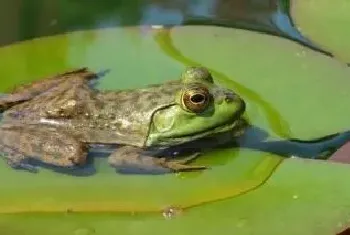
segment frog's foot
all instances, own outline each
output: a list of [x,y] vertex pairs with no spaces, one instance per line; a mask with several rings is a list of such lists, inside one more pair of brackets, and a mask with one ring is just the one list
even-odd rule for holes
[[189,163],[197,158],[200,154],[201,153],[195,153],[191,155],[190,156],[179,159],[175,159],[159,158],[158,161],[159,161],[158,164],[166,168],[170,169],[175,172],[188,171],[192,171],[208,169],[209,167],[201,165],[188,165],[188,163]]
[[205,166],[187,165],[188,163],[198,157],[198,153],[191,155],[191,156],[179,159],[171,159],[164,157],[159,158],[157,157],[147,155],[142,153],[142,149],[130,146],[125,146],[120,148],[109,156],[109,164],[113,167],[117,168],[122,167],[135,168],[144,171],[144,170],[157,172],[159,171],[167,173],[172,172],[191,171],[207,169],[208,167]]
[[26,170],[33,173],[37,173],[38,172],[38,168],[30,164],[25,162],[27,159],[27,157],[21,153],[11,148],[6,146],[0,145],[0,151],[7,162],[7,164],[11,167],[15,169],[21,169]]

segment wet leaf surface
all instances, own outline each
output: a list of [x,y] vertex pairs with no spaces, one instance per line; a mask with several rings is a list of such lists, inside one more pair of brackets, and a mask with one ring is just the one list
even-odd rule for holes
[[[61,213],[34,213],[2,214],[0,218],[0,234],[110,234],[116,232],[123,234],[154,234],[154,232],[171,234],[256,234],[301,234],[336,234],[350,219],[350,194],[348,185],[349,165],[329,163],[324,161],[292,159],[285,160],[269,178],[282,159],[270,153],[243,149],[227,149],[209,153],[198,161],[214,165],[214,171],[202,174],[182,174],[178,176],[118,176],[107,166],[104,157],[94,160],[97,173],[90,177],[77,177],[53,172],[49,169],[43,169],[39,177],[12,170],[1,164],[1,208],[14,211],[22,208],[33,211],[45,208],[49,211],[61,211]],[[211,27],[177,27],[169,34],[146,27],[140,28],[111,29],[79,32],[62,36],[43,38],[6,47],[0,49],[0,63],[4,66],[0,75],[7,78],[0,86],[3,92],[15,85],[75,67],[87,66],[97,70],[111,69],[110,73],[98,84],[99,88],[125,89],[176,78],[185,66],[196,63],[209,67],[213,72],[216,81],[237,91],[247,100],[248,106],[247,118],[255,125],[266,131],[270,140],[291,137],[309,139],[348,129],[349,123],[346,101],[349,97],[349,69],[336,61],[304,48],[293,42],[266,35],[239,30]],[[183,210],[177,210],[178,204],[189,205],[204,199],[217,199],[218,194],[226,199]],[[113,208],[124,213],[97,213],[96,210],[109,211]],[[93,213],[77,213],[81,210]],[[165,212],[169,219],[163,218]]]
[[291,15],[294,22],[300,33],[322,48],[332,53],[337,58],[347,63],[350,63],[350,29],[348,26],[350,23],[349,10],[350,12],[350,2],[346,0],[339,0],[336,2],[325,0],[291,0],[290,3]]

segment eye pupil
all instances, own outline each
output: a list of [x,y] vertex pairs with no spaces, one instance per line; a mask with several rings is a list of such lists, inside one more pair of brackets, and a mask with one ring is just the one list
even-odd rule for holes
[[205,101],[205,96],[201,94],[196,94],[192,95],[190,99],[192,101],[190,102],[197,103],[201,103]]

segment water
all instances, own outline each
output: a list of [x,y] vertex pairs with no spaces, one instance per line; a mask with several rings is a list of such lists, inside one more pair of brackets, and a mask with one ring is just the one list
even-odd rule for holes
[[196,24],[219,25],[250,29],[290,38],[308,46],[316,48],[294,28],[293,23],[288,14],[288,4],[286,0],[250,0],[246,1],[242,0],[167,0],[163,1],[151,0],[124,1],[86,2],[81,0],[69,1],[51,0],[49,4],[46,0],[36,0],[30,1],[20,0],[15,2],[3,1],[0,5],[1,20],[0,27],[0,45],[4,45],[19,41],[43,36],[54,35],[77,30],[82,30],[121,26],[152,25],[181,25]]

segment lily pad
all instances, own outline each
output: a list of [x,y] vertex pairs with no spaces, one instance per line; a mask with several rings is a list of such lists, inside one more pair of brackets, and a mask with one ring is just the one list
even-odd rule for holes
[[[243,149],[228,149],[209,153],[198,160],[213,165],[213,171],[200,174],[188,174],[161,176],[119,176],[107,167],[105,159],[96,159],[97,174],[90,177],[74,177],[43,170],[38,177],[11,170],[3,164],[0,168],[2,176],[0,203],[5,212],[19,212],[14,214],[0,213],[0,234],[110,234],[117,231],[123,234],[153,234],[156,229],[158,233],[177,234],[211,234],[219,232],[225,234],[331,234],[342,229],[349,219],[349,188],[346,180],[350,175],[349,166],[315,161],[308,162],[292,159],[283,162],[273,175],[268,178],[282,159],[272,154]],[[288,40],[241,30],[216,27],[185,26],[176,27],[171,30],[143,28],[112,29],[77,32],[61,36],[37,39],[0,49],[0,62],[4,67],[0,74],[10,80],[1,87],[5,91],[15,84],[35,79],[77,66],[88,66],[95,70],[111,68],[111,72],[99,84],[100,88],[129,88],[176,78],[186,65],[200,64],[211,68],[216,81],[235,90],[247,100],[248,108],[247,115],[252,124],[262,127],[272,136],[279,138],[290,137],[311,138],[347,129],[348,125],[346,99],[350,95],[345,86],[349,72],[347,67],[329,58],[308,50]],[[182,215],[166,221],[160,213],[136,213],[157,211],[165,206],[175,206],[179,203],[198,206],[184,211]],[[225,200],[198,205],[201,200],[212,201],[214,195],[218,195]],[[120,213],[96,213],[111,210]],[[22,208],[29,213],[23,213],[17,208]],[[33,213],[46,209],[46,213]],[[6,200],[13,207],[5,205]]]
[[327,0],[290,0],[290,7],[291,15],[296,26],[301,33],[322,48],[329,51],[336,57],[347,63],[350,63],[350,27],[349,29],[350,19],[349,15],[350,9],[350,2],[347,0],[339,0],[335,2]]
[[[0,196],[0,212],[17,212],[40,211],[52,212],[63,211],[160,211],[169,206],[190,207],[204,203],[235,196],[253,189],[264,183],[281,161],[281,157],[268,153],[232,148],[227,150],[211,152],[200,158],[199,161],[213,166],[211,170],[200,173],[172,175],[125,175],[117,174],[107,166],[106,158],[95,158],[94,163],[96,170],[95,175],[84,177],[76,177],[55,172],[50,169],[43,169],[37,174],[16,171],[7,167],[5,163],[1,165],[0,178],[4,180],[0,187],[2,192]],[[0,49],[0,63],[4,67],[0,72],[0,76],[7,78],[0,84],[4,92],[16,84],[26,82],[77,67],[86,66],[97,71],[110,69],[109,73],[101,79],[98,88],[119,89],[141,87],[147,84],[160,82],[171,79],[177,79],[185,67],[166,55],[158,45],[154,37],[158,31],[150,28],[133,28],[119,28],[91,31],[83,31],[57,36],[40,38],[5,47]]]
[[116,174],[107,164],[107,160],[103,158],[95,160],[96,174],[88,177],[76,177],[62,174],[43,169],[37,175],[25,172],[18,172],[1,164],[0,176],[3,180],[0,187],[1,191],[0,200],[0,213],[39,212],[65,212],[69,211],[82,212],[144,212],[161,211],[168,207],[174,206],[184,208],[200,205],[204,203],[227,198],[235,196],[251,190],[261,185],[271,174],[275,168],[281,161],[280,157],[252,151],[242,151],[226,150],[209,154],[201,158],[201,163],[211,164],[213,158],[216,162],[227,161],[226,164],[214,166],[212,170],[200,174],[158,175],[126,175]]
[[218,81],[237,91],[248,102],[247,111],[250,121],[254,124],[267,130],[271,136],[288,137],[303,139],[310,139],[338,132],[348,130],[350,126],[350,106],[346,104],[350,96],[350,69],[346,65],[289,40],[273,36],[237,29],[203,26],[185,26],[161,31],[155,36],[161,47],[169,56],[186,65],[200,64],[209,67]]
[[58,235],[62,234],[73,235],[81,234],[94,235],[104,235],[116,233],[133,235],[140,234],[152,234],[157,233],[170,235],[199,233],[205,235],[218,233],[226,235],[233,234],[247,235],[256,234],[284,234],[288,235],[303,234],[315,234],[324,235],[335,234],[350,225],[350,193],[348,179],[350,175],[349,166],[340,164],[330,164],[319,161],[307,161],[295,159],[291,159],[283,162],[276,172],[265,185],[247,194],[234,198],[201,206],[185,211],[181,215],[168,220],[163,218],[162,214],[158,213],[139,214],[135,213],[114,214],[110,213],[36,213],[0,214],[0,234],[19,235],[23,234],[30,235],[43,234]]

